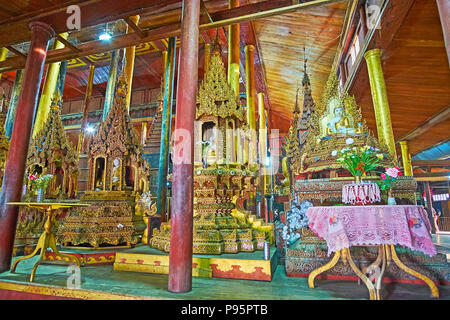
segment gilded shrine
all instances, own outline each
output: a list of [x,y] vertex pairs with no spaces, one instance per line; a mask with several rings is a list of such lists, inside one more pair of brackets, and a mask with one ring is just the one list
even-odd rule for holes
[[[257,167],[244,155],[245,151],[251,149],[244,108],[240,107],[237,98],[227,81],[225,70],[220,54],[220,50],[216,42],[205,78],[201,84],[198,92],[194,138],[194,224],[193,253],[210,254],[249,252],[263,249],[265,241],[272,241],[273,226],[262,222],[253,214],[237,207],[236,202],[243,198],[248,199],[255,193],[258,182]],[[168,252],[170,248],[170,222],[161,224],[161,230],[155,229],[149,243],[153,247]],[[245,157],[246,162],[242,161]]]
[[145,228],[143,217],[140,211],[135,212],[136,200],[140,198],[140,193],[148,191],[150,175],[148,165],[142,158],[142,147],[130,119],[126,106],[126,98],[127,92],[125,76],[123,72],[118,80],[114,103],[105,120],[100,126],[96,134],[89,140],[87,150],[89,161],[89,173],[88,190],[79,200],[92,205],[88,208],[73,208],[58,231],[57,238],[61,243],[72,246],[85,245],[96,247],[103,245],[122,245],[130,246],[140,242]]
[[[52,177],[44,193],[44,198],[49,200],[58,201],[75,200],[76,194],[76,183],[78,175],[78,162],[76,153],[71,142],[66,135],[61,119],[61,115],[62,97],[57,92],[53,98],[49,113],[44,125],[38,133],[31,141],[27,157],[26,170],[23,199],[27,201],[36,201],[38,191],[30,179],[30,174],[36,177],[50,174]],[[37,212],[36,209],[22,206],[19,211],[19,218],[17,229],[16,244],[29,244],[37,241],[37,236],[43,229],[45,221],[45,217]],[[61,221],[58,218],[56,225]]]

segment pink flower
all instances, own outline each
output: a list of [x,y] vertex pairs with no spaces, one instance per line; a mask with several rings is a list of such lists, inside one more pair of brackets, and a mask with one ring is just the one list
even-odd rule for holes
[[382,179],[385,180],[386,180],[386,174],[382,173],[381,176]]
[[391,177],[396,178],[397,178],[399,174],[401,174],[399,169],[396,167],[392,168],[390,168],[386,169],[386,174]]

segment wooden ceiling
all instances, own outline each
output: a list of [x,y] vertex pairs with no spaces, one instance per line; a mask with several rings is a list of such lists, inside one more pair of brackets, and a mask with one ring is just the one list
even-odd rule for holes
[[[450,109],[450,71],[438,9],[435,1],[395,1],[393,5],[404,6],[403,10],[407,9],[404,18],[389,44],[383,50],[382,60],[388,95],[393,131],[397,142],[407,137],[410,153],[414,155],[436,144],[446,141],[450,138],[450,118],[445,110]],[[367,79],[367,67],[365,62],[361,64],[360,71],[351,92],[355,96],[369,127],[376,135],[376,126],[370,89]],[[447,114],[446,119],[426,130],[421,130],[432,119],[444,119],[443,114]],[[376,46],[382,48],[383,42],[379,36]],[[381,28],[380,33],[387,33]]]
[[270,18],[258,20],[253,23],[264,71],[272,112],[291,120],[294,106],[297,86],[301,86],[302,79],[304,74],[304,63],[306,55],[308,73],[310,77],[313,97],[315,101],[319,100],[326,82],[330,73],[342,30],[348,2],[313,8],[299,12],[275,16]]

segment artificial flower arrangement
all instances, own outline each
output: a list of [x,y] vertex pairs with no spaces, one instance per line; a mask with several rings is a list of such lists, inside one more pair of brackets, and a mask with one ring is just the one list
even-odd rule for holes
[[53,175],[49,174],[44,175],[39,177],[37,174],[32,174],[29,176],[30,184],[33,187],[35,185],[37,189],[46,189],[49,183],[53,177]]
[[402,175],[402,173],[398,167],[394,167],[390,168],[385,168],[385,172],[380,175],[382,180],[378,181],[377,182],[377,183],[382,191],[389,190],[393,189],[392,188],[392,183],[396,180],[398,176]]
[[[367,174],[371,172],[377,172],[375,169],[380,166],[381,162],[384,157],[380,150],[376,148],[369,146],[364,146],[360,147],[346,147],[341,150],[337,159],[337,162],[341,163],[354,177],[363,177]],[[332,156],[337,156],[338,154],[337,150],[332,152]],[[353,143],[353,139],[349,138],[347,144]]]

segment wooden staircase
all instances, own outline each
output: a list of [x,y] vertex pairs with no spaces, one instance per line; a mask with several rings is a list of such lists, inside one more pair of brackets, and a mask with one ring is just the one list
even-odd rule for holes
[[147,154],[159,154],[161,145],[160,146],[162,128],[161,115],[157,114],[150,127],[150,132],[145,142],[144,149],[144,153]]
[[150,170],[151,172],[150,191],[153,196],[156,196],[157,192],[157,186],[158,172],[161,143],[162,121],[161,122],[162,113],[159,109],[149,128],[149,135],[145,141],[144,150],[144,156],[145,160],[149,163]]

